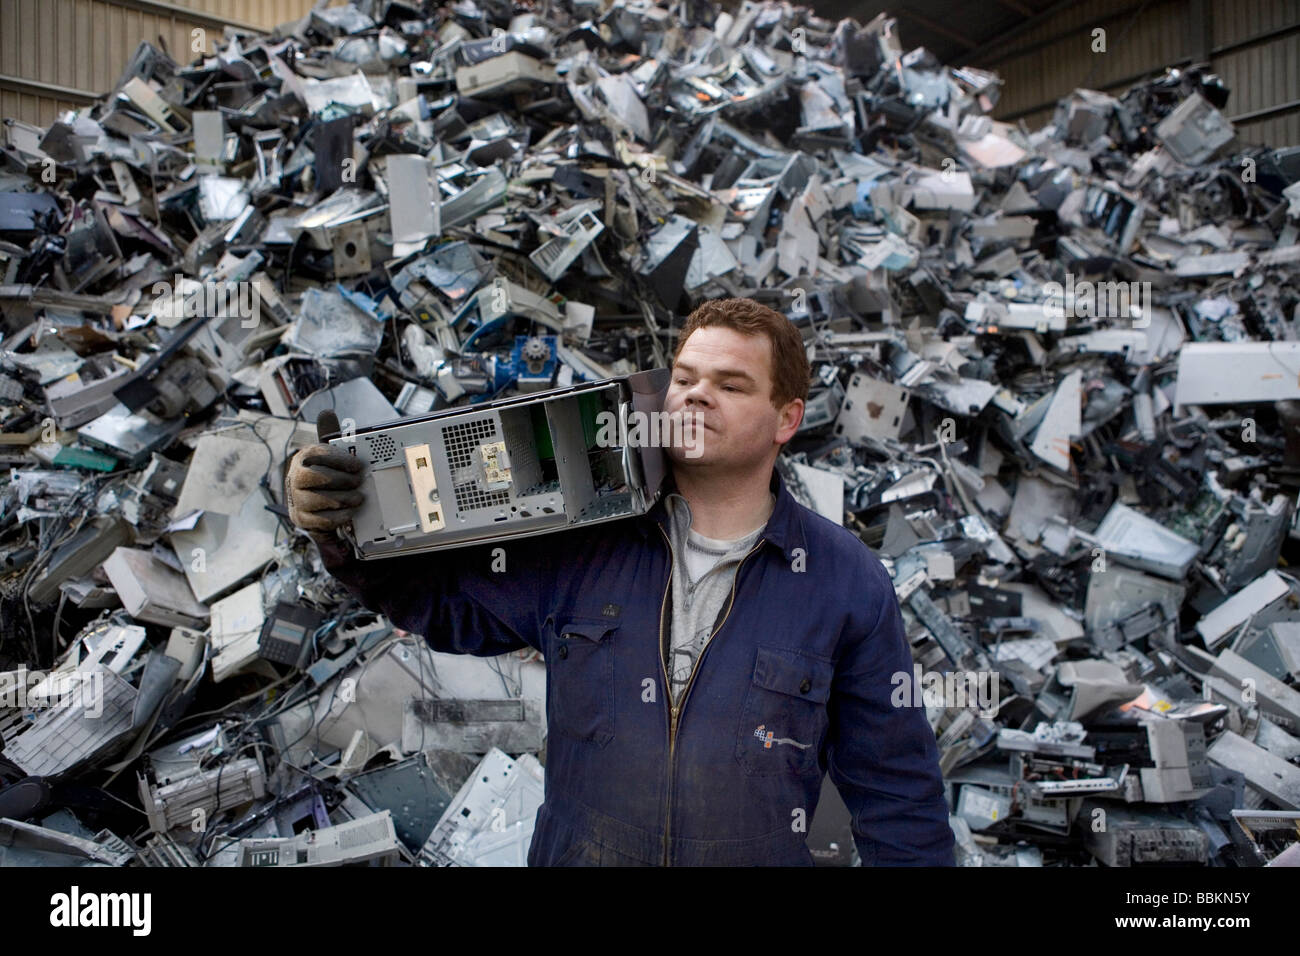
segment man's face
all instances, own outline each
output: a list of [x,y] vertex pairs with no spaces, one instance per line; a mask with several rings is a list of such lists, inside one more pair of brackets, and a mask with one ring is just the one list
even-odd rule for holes
[[746,335],[729,328],[712,326],[695,330],[685,342],[673,366],[671,382],[665,400],[664,411],[684,416],[683,442],[668,449],[670,458],[678,467],[695,467],[742,472],[770,463],[781,445],[792,437],[802,419],[804,400],[795,399],[779,410],[772,406],[772,367],[771,344],[766,335]]

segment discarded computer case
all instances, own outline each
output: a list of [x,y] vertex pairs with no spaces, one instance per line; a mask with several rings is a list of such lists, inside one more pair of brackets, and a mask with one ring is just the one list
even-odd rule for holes
[[533,535],[645,513],[657,500],[665,470],[663,450],[658,441],[625,443],[626,436],[639,432],[627,424],[634,413],[644,421],[661,411],[670,373],[665,368],[436,412],[405,420],[364,427],[328,440],[364,461],[364,502],[345,531],[359,559],[371,559]]

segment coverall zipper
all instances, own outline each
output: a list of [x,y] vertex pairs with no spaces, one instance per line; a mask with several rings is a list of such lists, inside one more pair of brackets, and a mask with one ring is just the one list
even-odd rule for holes
[[675,556],[669,537],[660,524],[658,526],[668,548],[670,561],[668,581],[661,604],[661,612],[659,628],[660,660],[664,676],[664,686],[670,705],[668,768],[668,784],[666,806],[665,830],[662,861],[664,866],[669,866],[669,850],[671,839],[671,821],[673,786],[675,766],[675,740],[681,712],[689,696],[697,671],[713,639],[725,624],[731,612],[741,571],[745,562],[765,541],[762,537],[741,559],[737,566],[730,591],[727,609],[717,627],[711,632],[694,664],[680,702],[675,704],[672,700],[672,691],[664,661],[664,612],[675,566]]

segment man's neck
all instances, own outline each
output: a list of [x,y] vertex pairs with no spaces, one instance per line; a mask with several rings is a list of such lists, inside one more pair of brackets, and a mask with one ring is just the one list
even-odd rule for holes
[[751,532],[765,523],[774,508],[770,489],[771,469],[759,469],[745,475],[703,475],[692,469],[675,467],[674,476],[677,490],[686,500],[690,508],[692,530],[706,537],[722,540],[731,540]]

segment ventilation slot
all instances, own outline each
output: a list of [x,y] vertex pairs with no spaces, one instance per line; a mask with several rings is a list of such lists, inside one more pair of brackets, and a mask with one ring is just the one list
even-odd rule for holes
[[389,434],[381,433],[374,435],[364,435],[363,437],[367,444],[371,462],[377,464],[387,463],[395,459],[397,450],[395,442]]
[[490,417],[478,420],[445,427],[441,433],[451,469],[455,470],[469,466],[472,462],[475,449],[485,441],[497,437],[496,421]]
[[339,849],[349,849],[368,845],[377,841],[384,840],[388,837],[387,819],[380,818],[337,832]]
[[457,510],[462,513],[507,504],[510,500],[510,494],[508,490],[493,492],[486,492],[477,482],[456,485],[454,490]]

